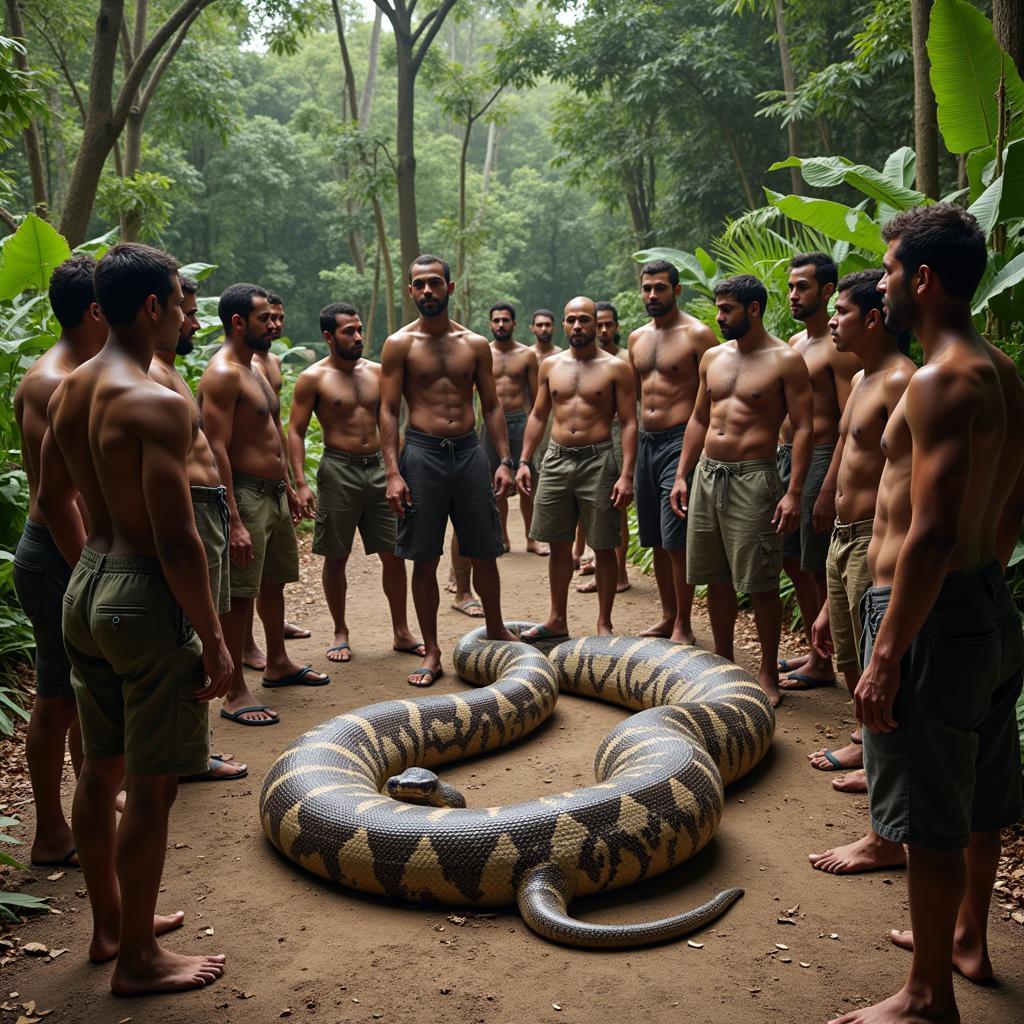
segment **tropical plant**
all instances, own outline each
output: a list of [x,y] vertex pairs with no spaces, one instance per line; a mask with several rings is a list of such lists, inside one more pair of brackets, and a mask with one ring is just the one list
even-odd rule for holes
[[[0,891],[0,920],[15,924],[18,920],[18,912],[41,912],[47,909],[46,899],[16,892]],[[0,843],[11,845],[22,845],[23,841],[8,834],[5,830],[20,823],[16,817],[0,816]],[[12,867],[18,870],[27,870],[26,866],[5,851],[0,850],[0,864]]]

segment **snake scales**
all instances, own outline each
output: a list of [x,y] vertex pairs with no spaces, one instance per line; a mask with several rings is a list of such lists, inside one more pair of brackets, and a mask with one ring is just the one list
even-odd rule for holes
[[[486,641],[477,629],[458,642],[454,659],[459,675],[482,688],[457,694],[378,703],[337,716],[301,736],[278,758],[266,777],[260,799],[261,824],[272,844],[305,869],[352,888],[409,900],[490,906],[516,903],[527,925],[548,939],[571,945],[613,947],[646,944],[684,935],[711,922],[743,894],[730,888],[694,910],[653,922],[617,925],[589,924],[569,917],[568,906],[573,897],[622,886],[661,873],[689,858],[709,841],[722,815],[723,787],[751,770],[767,752],[774,732],[774,712],[750,674],[714,654],[652,638],[592,637],[560,644],[546,656],[525,644]],[[534,730],[553,710],[560,689],[639,711],[612,728],[597,749],[594,785],[513,805],[465,809],[456,790],[416,795],[434,776],[410,771],[403,781],[392,778],[408,769],[441,765],[504,746]]]

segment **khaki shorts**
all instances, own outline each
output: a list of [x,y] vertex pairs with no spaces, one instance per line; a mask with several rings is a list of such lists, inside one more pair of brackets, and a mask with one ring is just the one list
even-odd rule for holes
[[549,414],[540,443],[537,448],[533,460],[536,473],[540,473],[543,468],[550,443],[551,434],[553,427],[553,415]]
[[63,625],[65,644],[72,666],[72,679],[86,757],[98,758],[125,757],[126,771],[140,774],[181,775],[204,772],[209,768],[208,705],[195,700],[195,692],[204,685],[202,644],[169,589],[156,557],[103,556],[86,547],[71,577],[64,600]]
[[358,455],[327,448],[317,471],[317,509],[312,550],[315,555],[344,557],[350,554],[357,527],[367,555],[382,552],[393,553],[396,540],[396,518],[386,502],[386,477],[381,454]]
[[872,534],[873,520],[860,521],[849,525],[843,524],[837,520],[832,535],[826,563],[830,627],[838,671],[843,672],[859,672],[862,667],[860,663],[860,649],[862,638],[860,603],[864,594],[873,584],[868,570],[867,553]]
[[231,596],[247,599],[257,597],[263,581],[289,583],[299,580],[297,540],[288,505],[283,480],[269,480],[235,472],[232,476],[236,506],[243,524],[250,534],[253,548],[253,559],[247,567],[232,566],[230,576]]
[[[784,536],[783,553],[784,558],[800,558],[800,569],[807,572],[824,572],[831,534],[829,530],[819,533],[813,529],[813,509],[819,495],[830,465],[835,448],[834,444],[813,446],[810,461],[801,497],[801,514],[799,527]],[[777,450],[777,462],[784,490],[788,488],[791,476],[792,444],[779,444]]]
[[211,487],[193,485],[190,489],[197,530],[204,547],[207,561],[211,594],[216,611],[221,614],[231,609],[229,542],[229,514],[226,498],[226,490],[223,486]]
[[738,592],[754,593],[777,590],[781,571],[783,537],[774,528],[771,521],[776,507],[784,492],[775,459],[764,459],[725,463],[701,455],[688,496],[686,552],[687,579],[690,584],[731,583]]
[[545,456],[544,469],[536,490],[530,538],[547,542],[570,542],[574,540],[578,521],[582,521],[588,543],[595,551],[615,548],[621,544],[621,513],[612,505],[611,492],[621,472],[615,458],[612,440],[579,447],[565,447],[552,441]]

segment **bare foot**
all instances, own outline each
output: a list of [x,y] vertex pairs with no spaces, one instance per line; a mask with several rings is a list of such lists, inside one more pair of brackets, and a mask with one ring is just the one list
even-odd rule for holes
[[815,869],[834,874],[849,874],[865,872],[879,869],[906,866],[906,855],[902,845],[884,839],[873,832],[869,833],[852,843],[826,851],[820,854],[810,853],[808,858]]
[[257,646],[253,643],[251,647],[247,647],[243,653],[243,664],[245,667],[259,671],[264,671],[267,666],[267,661],[265,653]]
[[450,593],[457,593],[458,588],[454,572],[454,570],[450,570],[445,590]]
[[674,624],[672,618],[664,618],[655,625],[641,632],[638,636],[645,637],[651,637],[667,639],[672,635]]
[[863,752],[861,746],[852,743],[837,750],[827,750],[823,748],[807,755],[812,766],[819,770],[828,772],[845,769],[863,768]]
[[780,691],[778,671],[776,670],[762,668],[758,676],[758,683],[771,702],[773,708],[778,707],[782,700],[782,694]]
[[539,542],[529,538],[526,545],[527,552],[541,557],[550,555],[550,549],[548,545]]
[[692,646],[696,644],[696,639],[692,630],[673,629],[669,639],[674,642]]
[[473,597],[469,597],[461,600],[457,598],[450,607],[472,618],[484,618],[484,610],[481,601],[477,598]]
[[[118,936],[100,936],[94,935],[89,947],[89,959],[95,963],[104,963],[112,960],[118,955]],[[154,935],[158,937],[182,927],[185,917],[184,911],[178,911],[173,914],[167,915],[154,915]]]
[[609,636],[613,635],[613,627],[610,622],[602,623],[599,621],[597,625],[597,636]]
[[223,974],[225,959],[224,955],[192,956],[175,953],[159,947],[157,955],[145,963],[135,963],[130,969],[118,962],[111,979],[111,991],[118,996],[131,996],[149,993],[183,991],[190,990],[214,983]]
[[592,556],[585,556],[580,559],[579,566],[579,576],[585,576],[594,575],[596,571],[595,561]]
[[[578,584],[576,588],[577,592],[587,594],[596,593],[598,588],[596,578],[592,577],[585,582]],[[627,580],[625,581],[618,581],[616,585],[616,593],[621,593],[631,589],[631,583]]]
[[910,993],[904,988],[890,998],[866,1008],[856,1010],[832,1021],[831,1024],[959,1024],[960,1018],[955,1002],[944,1003],[928,1002],[920,995]]
[[839,776],[832,781],[832,786],[837,792],[854,793],[868,793],[868,788],[865,770],[861,768],[843,775]]
[[285,621],[284,624],[284,639],[288,640],[297,639],[303,639],[310,638],[312,634],[310,630]]
[[[954,969],[964,977],[977,984],[987,984],[992,982],[994,978],[993,967],[986,948],[977,945],[973,946],[967,945],[956,935],[954,941],[952,962]],[[913,952],[913,931],[892,929],[889,933],[890,940],[898,947]]]

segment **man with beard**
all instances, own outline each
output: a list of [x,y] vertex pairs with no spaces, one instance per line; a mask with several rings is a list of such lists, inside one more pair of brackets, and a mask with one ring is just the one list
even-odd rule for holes
[[[185,357],[193,351],[193,337],[200,326],[197,316],[197,281],[186,276],[179,276],[182,293],[182,320],[176,349],[157,349],[149,368],[149,377],[187,400],[191,420],[192,438],[185,461],[196,528],[205,550],[212,601],[219,615],[230,609],[229,515],[225,488],[221,483],[217,463],[203,429],[198,405],[190,389],[175,368],[175,356]],[[236,763],[229,754],[211,754],[207,771],[182,777],[182,782],[217,781],[245,778],[248,766]]]
[[[598,346],[602,351],[628,362],[628,354],[619,345],[621,338],[619,331],[618,314],[614,305],[606,301],[597,301],[595,307]],[[626,560],[629,539],[628,510],[624,507],[620,512],[620,530],[621,544],[616,549],[617,573],[616,593],[620,593],[630,589]],[[588,558],[584,553],[586,540],[581,520],[578,527],[572,558],[581,562],[580,576],[593,576],[594,563],[592,552],[589,557],[590,572],[586,571]],[[623,459],[621,425],[616,414],[612,422],[612,437],[613,449],[617,463],[621,466]],[[577,585],[576,590],[581,593],[597,593],[596,579],[590,579]]]
[[[806,659],[795,659],[781,667],[790,674],[780,682],[782,690],[804,690],[836,682],[830,658],[823,658],[811,643],[811,628],[827,597],[825,566],[831,528],[816,529],[812,513],[833,456],[839,434],[839,421],[849,396],[853,377],[862,366],[853,352],[840,352],[833,343],[829,328],[828,303],[839,277],[835,263],[825,253],[815,252],[795,256],[790,263],[789,296],[791,315],[807,327],[790,339],[790,345],[802,355],[807,366],[813,394],[813,431],[811,459],[802,495],[800,524],[783,541],[783,568],[793,582],[810,651]],[[783,486],[788,484],[792,459],[792,431],[788,419],[782,424],[777,455]]]
[[[296,382],[289,419],[289,456],[296,482],[300,509],[307,518],[316,518],[312,552],[325,558],[322,579],[325,597],[334,622],[334,641],[325,654],[330,662],[346,663],[353,657],[346,617],[346,568],[357,526],[367,555],[378,553],[382,566],[382,585],[392,615],[393,650],[423,657],[426,649],[411,634],[406,616],[407,590],[405,563],[394,555],[397,521],[386,500],[386,481],[378,431],[381,365],[363,358],[362,322],[354,306],[338,301],[320,310],[320,328],[330,354],[301,373]],[[309,487],[305,475],[305,435],[314,412],[322,426],[325,450],[317,472],[317,497]]]
[[653,562],[662,610],[662,620],[640,635],[664,637],[688,644],[694,643],[691,616],[694,589],[687,581],[686,558],[686,520],[675,516],[669,503],[687,423],[692,413],[698,388],[698,369],[703,355],[717,343],[712,330],[677,306],[680,287],[677,267],[660,259],[641,268],[641,294],[651,321],[631,334],[628,341],[629,357],[635,371],[641,406],[636,481],[637,519],[640,545],[653,549]]
[[972,298],[987,264],[985,236],[974,217],[954,204],[941,203],[900,212],[883,227],[885,313],[889,328],[914,330],[924,351],[924,366],[914,374],[883,432],[884,460],[868,560],[874,584],[865,595],[864,671],[855,689],[855,709],[863,730],[872,830],[884,839],[908,846],[908,887],[912,932],[892,931],[893,942],[914,951],[909,976],[895,996],[840,1018],[841,1024],[905,1020],[958,1021],[951,968],[980,983],[993,978],[986,940],[989,905],[1000,854],[1000,828],[1019,822],[1022,812],[1021,765],[1014,707],[1021,690],[1024,655],[1020,618],[1002,575],[1021,526],[1024,389],[1011,361],[981,338],[972,321]]
[[[490,327],[493,339],[490,345],[492,353],[494,379],[499,401],[504,415],[511,459],[518,465],[528,413],[537,390],[538,361],[534,352],[514,339],[516,321],[514,308],[510,303],[500,302],[492,306],[489,312]],[[532,499],[520,495],[520,506],[526,534],[526,551],[543,557],[549,553],[548,548],[529,537],[532,518]],[[481,424],[481,438],[492,475],[501,461],[484,424]],[[511,549],[507,523],[508,515],[508,496],[504,495],[498,502],[506,552]]]
[[[545,360],[561,352],[560,348],[553,343],[554,315],[551,311],[543,308],[534,311],[529,329],[536,341],[530,348],[536,356],[539,371]],[[539,449],[540,454],[535,464],[538,474],[542,471],[545,456],[550,438],[552,421],[549,416]],[[536,396],[535,392],[531,397],[531,405]]]
[[[916,367],[901,349],[908,340],[885,327],[881,295],[877,289],[882,270],[865,270],[845,277],[838,284],[835,311],[829,325],[837,351],[854,354],[865,368],[857,375],[840,424],[840,436],[834,457],[814,509],[815,526],[819,529],[835,521],[826,563],[828,598],[811,630],[815,647],[822,659],[834,658],[852,696],[861,671],[859,644],[862,633],[859,601],[872,582],[866,562],[884,456],[880,443],[883,430]],[[833,787],[840,791],[865,792],[861,737],[855,731],[851,743],[834,751],[820,749],[808,755],[813,766],[823,771],[855,770],[834,780]],[[854,865],[830,853],[811,856],[816,868],[835,872],[848,872]],[[902,847],[888,852],[898,854],[898,863],[903,863]]]
[[[88,255],[71,256],[52,271],[48,298],[61,332],[58,341],[35,361],[23,377],[14,395],[14,413],[21,438],[22,460],[29,488],[29,513],[15,553],[13,579],[19,600],[32,625],[35,641],[36,697],[27,731],[25,750],[36,810],[35,832],[31,847],[31,863],[37,866],[71,867],[78,864],[70,829],[60,801],[66,741],[76,776],[82,764],[81,740],[69,664],[61,631],[62,602],[73,564],[66,560],[55,541],[37,499],[42,468],[41,460],[48,402],[67,375],[99,351],[107,335],[107,323],[96,301],[93,283],[95,260]],[[78,513],[79,551],[86,530]]]
[[292,516],[298,516],[298,502],[289,483],[279,424],[279,401],[263,373],[253,366],[253,353],[270,349],[269,324],[271,313],[266,290],[254,284],[233,284],[222,293],[217,310],[225,331],[225,343],[212,358],[200,381],[199,392],[205,430],[225,488],[229,514],[231,608],[222,616],[226,641],[234,662],[234,675],[220,714],[228,720],[252,727],[277,724],[279,715],[254,698],[244,679],[242,663],[246,626],[254,599],[258,599],[267,639],[268,657],[262,685],[269,688],[293,685],[321,686],[330,679],[308,666],[299,667],[288,657],[284,643],[284,584],[298,580],[298,551]]
[[[611,617],[616,588],[616,563],[614,549],[621,544],[620,515],[633,498],[633,472],[636,449],[636,414],[633,376],[626,362],[597,348],[595,304],[588,297],[576,297],[566,305],[563,326],[571,348],[545,361],[539,373],[539,390],[528,423],[515,483],[522,494],[531,494],[533,475],[531,459],[542,437],[547,416],[552,415],[552,438],[537,489],[532,537],[550,543],[549,581],[552,606],[545,622],[520,634],[526,643],[559,639],[568,636],[567,607],[568,591],[573,572],[572,545],[579,521],[595,554],[598,605],[597,635],[610,635],[613,630]],[[621,468],[616,461],[611,438],[612,420],[617,413],[622,427],[623,457]]]
[[[504,497],[512,477],[505,425],[494,382],[491,350],[485,339],[449,319],[447,306],[454,288],[448,264],[436,256],[421,255],[409,267],[409,293],[421,315],[386,340],[382,352],[380,435],[387,478],[387,502],[399,519],[395,555],[414,561],[412,592],[426,652],[423,665],[406,678],[411,686],[429,686],[443,674],[437,638],[438,590],[436,576],[449,517],[453,522],[461,553],[472,561],[475,586],[482,600],[488,639],[515,640],[501,619],[500,584],[496,560],[505,550],[495,498]],[[472,397],[474,385],[479,394],[484,420],[501,461],[491,483],[486,457],[476,432]],[[399,459],[399,417],[403,396],[408,406],[408,425]]]
[[[801,492],[810,456],[812,425],[811,391],[806,365],[798,353],[766,331],[762,318],[767,298],[765,286],[753,276],[743,275],[719,282],[714,289],[718,324],[726,343],[709,349],[700,361],[698,393],[687,428],[670,499],[675,514],[688,519],[687,546],[688,583],[708,585],[708,610],[717,654],[733,661],[738,590],[748,593],[752,601],[761,654],[758,682],[775,706],[781,701],[777,658],[783,617],[779,590],[783,535],[799,521]],[[788,489],[782,487],[775,456],[778,430],[788,414],[793,432],[793,468]],[[696,467],[692,485],[687,480]]]

